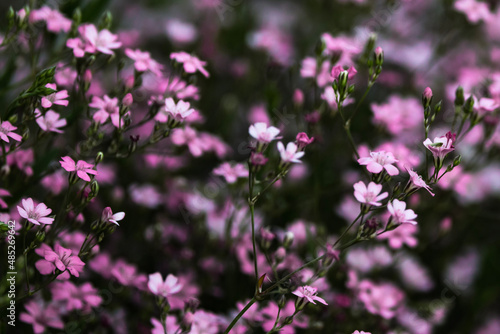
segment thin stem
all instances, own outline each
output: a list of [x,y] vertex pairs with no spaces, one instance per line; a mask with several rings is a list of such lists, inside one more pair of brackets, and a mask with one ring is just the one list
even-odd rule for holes
[[30,285],[29,278],[27,260],[28,262],[28,252],[26,249],[26,244],[27,228],[29,223],[30,222],[26,221],[23,235],[23,245],[24,261],[24,265],[26,280],[28,294],[30,294]]
[[339,113],[340,114],[343,121],[343,127],[347,134],[349,142],[358,160],[360,157],[357,148],[352,136],[350,129],[350,119],[346,121],[342,111],[342,107],[343,101],[339,101],[337,105],[338,105],[338,109]]
[[229,325],[224,332],[224,334],[228,334],[238,321],[249,308],[257,301],[256,297],[253,297],[247,304],[239,313],[233,320]]
[[352,227],[358,220],[362,215],[361,211],[355,219],[341,235],[336,241],[333,245],[332,247],[335,247],[347,234]]
[[250,168],[249,179],[249,206],[251,217],[252,240],[253,252],[254,269],[255,273],[256,280],[258,279],[257,256],[256,250],[255,231],[255,212],[254,214],[255,201],[252,200],[253,196],[254,178],[255,177]]
[[256,203],[257,201],[264,192],[266,191],[279,180],[286,174],[283,172],[281,172],[269,183],[254,197],[250,196],[252,202]]
[[357,104],[352,114],[349,118],[348,121],[349,121],[354,117],[358,110],[361,105],[367,96],[371,88],[374,84],[374,82],[370,81],[368,84],[367,88],[364,93],[363,95]]

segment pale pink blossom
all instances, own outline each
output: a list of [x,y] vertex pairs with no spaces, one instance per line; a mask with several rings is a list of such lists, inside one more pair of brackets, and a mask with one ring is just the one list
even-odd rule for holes
[[410,176],[410,178],[409,182],[407,186],[408,190],[423,188],[425,189],[433,196],[436,194],[432,193],[431,189],[422,178],[422,177],[412,170],[411,168],[405,167],[407,170]]
[[44,6],[38,9],[33,9],[31,10],[29,19],[31,23],[42,21],[46,22],[47,30],[56,33],[63,32],[67,32],[71,29],[72,21],[64,16],[58,11],[47,6]]
[[[146,275],[139,273],[137,268],[135,265],[129,264],[124,261],[120,259],[116,262],[111,270],[111,275],[121,284],[125,286],[131,286],[143,290],[147,290],[147,279]],[[109,268],[106,269],[109,270]]]
[[185,72],[188,73],[194,73],[198,71],[208,78],[209,74],[204,67],[207,63],[205,61],[201,61],[200,59],[185,52],[175,52],[170,54],[170,58],[182,64]]
[[391,152],[380,151],[378,152],[370,152],[370,157],[364,157],[357,160],[360,165],[366,165],[369,172],[376,174],[380,173],[384,168],[390,176],[399,175],[399,171],[393,164],[398,161]]
[[454,2],[454,8],[459,11],[465,14],[471,23],[477,23],[481,20],[488,20],[492,14],[489,9],[488,4],[485,2],[473,0],[458,0]]
[[2,197],[9,196],[11,196],[10,192],[4,189],[0,188],[0,208],[2,208],[4,209],[8,207],[6,202],[4,201]]
[[171,135],[171,139],[174,144],[179,146],[183,145],[187,145],[191,154],[195,157],[201,156],[203,152],[207,150],[207,143],[202,141],[198,135],[195,129],[188,126],[184,128],[177,128],[173,130]]
[[1,139],[6,142],[9,143],[9,137],[13,139],[18,142],[22,140],[22,136],[13,132],[13,131],[17,129],[18,128],[14,126],[8,121],[4,121],[0,123],[0,139]]
[[370,105],[374,115],[373,122],[377,125],[381,125],[387,128],[388,132],[393,135],[407,135],[415,132],[423,122],[423,114],[421,102],[415,98],[404,98],[397,95],[391,95],[386,103],[376,104],[374,103]]
[[155,117],[156,120],[163,123],[167,122],[169,117],[173,119],[178,122],[181,122],[190,116],[195,110],[192,108],[190,108],[190,103],[180,100],[176,104],[172,97],[165,99],[165,105]]
[[[99,96],[94,96],[91,103],[89,103],[89,107],[93,108],[98,109],[93,116],[94,121],[102,124],[106,122],[108,118],[112,117],[112,122],[115,118],[119,118],[119,100],[117,97],[111,98],[105,94],[102,98],[98,97]],[[116,125],[114,121],[113,124],[118,128],[118,120],[116,120]]]
[[387,192],[380,194],[382,190],[382,185],[371,182],[368,185],[368,187],[361,181],[358,182],[353,185],[354,189],[354,195],[359,202],[363,204],[371,205],[376,206],[381,206],[380,201],[384,199],[388,196]]
[[352,333],[353,334],[372,334],[370,332],[360,331],[357,330]]
[[182,289],[183,285],[179,282],[177,277],[171,274],[169,274],[163,282],[162,275],[158,272],[153,274],[149,275],[148,288],[153,294],[161,296],[166,298],[172,295],[178,293]]
[[74,50],[73,51],[76,58],[83,57],[85,53],[89,53],[93,54],[99,52],[110,55],[114,54],[113,50],[121,47],[122,43],[116,39],[118,39],[117,35],[112,34],[109,30],[105,29],[98,31],[95,25],[91,24],[83,24],[78,29],[80,37],[68,39],[66,46]]
[[46,305],[40,298],[35,300],[31,300],[25,304],[25,308],[27,312],[23,312],[19,315],[19,319],[25,323],[32,324],[33,328],[33,332],[36,334],[41,334],[45,332],[47,327],[55,328],[62,330],[64,329],[64,322],[60,319],[59,312],[53,304]]
[[404,293],[398,288],[390,283],[375,284],[368,280],[362,280],[358,286],[359,290],[358,297],[364,304],[366,308],[370,313],[381,316],[386,319],[390,319],[395,316],[400,305],[404,298]]
[[500,107],[500,103],[496,100],[490,98],[482,97],[474,104],[474,110],[478,111],[477,112],[480,117],[493,113],[492,112]]
[[378,239],[388,239],[389,246],[394,249],[400,249],[405,243],[409,247],[413,247],[417,246],[418,242],[416,235],[418,231],[418,226],[410,224],[402,224],[402,225],[393,230],[384,232],[384,233],[378,236]]
[[432,152],[434,159],[438,161],[440,166],[444,158],[447,154],[455,150],[454,144],[453,146],[457,134],[453,134],[449,131],[445,136],[435,137],[433,142],[428,138],[423,142],[424,146]]
[[115,224],[119,226],[118,221],[122,221],[125,216],[125,212],[118,212],[113,214],[113,213],[110,207],[106,207],[102,212],[101,221],[106,223],[109,222]]
[[[66,100],[69,96],[67,90],[62,90],[41,98],[41,103],[42,107],[47,109],[49,108],[54,104],[59,105],[66,106],[70,103],[68,102],[70,101]],[[54,84],[48,83],[45,87],[55,90],[57,90],[57,88],[56,84]]]
[[150,71],[157,76],[161,76],[162,65],[152,59],[149,52],[144,52],[138,49],[134,50],[128,48],[125,49],[125,53],[130,59],[134,60],[134,66],[137,71],[140,72]]
[[313,304],[317,304],[314,302],[317,301],[325,305],[328,305],[324,299],[318,296],[317,295],[317,288],[305,285],[306,286],[302,286],[298,287],[295,291],[291,292],[298,297],[298,304],[302,304],[303,305],[309,302]]
[[232,165],[228,162],[225,162],[213,170],[213,174],[222,176],[225,178],[227,183],[232,184],[236,182],[238,178],[248,178],[249,173],[247,168],[242,164],[236,164]]
[[418,223],[414,220],[417,216],[412,209],[406,209],[406,204],[404,201],[400,201],[395,198],[392,202],[388,203],[387,208],[391,215],[391,223],[396,224],[409,223],[415,225]]
[[72,250],[64,248],[58,244],[56,244],[53,251],[48,245],[43,244],[36,251],[36,253],[44,258],[36,262],[35,266],[42,275],[47,275],[55,272],[55,268],[63,272],[57,276],[57,279],[62,280],[66,280],[70,278],[70,274],[76,277],[79,277],[85,264],[78,256],[72,254]]
[[197,38],[198,34],[196,27],[192,24],[188,22],[181,21],[177,19],[170,19],[166,24],[166,33],[169,38],[176,44],[187,44],[193,42]]
[[62,161],[59,161],[64,169],[69,172],[76,172],[78,177],[85,181],[90,182],[90,178],[88,174],[97,175],[97,171],[93,169],[94,166],[80,159],[77,163],[72,159],[68,156],[64,156],[66,157],[62,157]]
[[53,224],[54,218],[46,217],[53,211],[44,204],[45,203],[40,203],[35,207],[34,203],[31,197],[27,199],[22,199],[22,207],[17,206],[18,211],[21,217],[26,219],[30,222],[36,225],[45,224]]
[[67,123],[66,119],[60,119],[60,115],[56,112],[52,110],[48,110],[43,116],[39,109],[35,109],[36,121],[39,126],[43,131],[50,132],[62,133],[64,132],[58,128],[65,127]]
[[305,152],[301,151],[298,151],[298,148],[296,144],[292,142],[289,142],[286,147],[286,150],[284,145],[281,141],[277,143],[277,147],[280,154],[282,163],[286,164],[287,163],[299,163],[303,162],[299,159],[304,156]]
[[281,132],[280,131],[279,129],[273,126],[268,127],[266,123],[262,122],[258,122],[252,125],[251,125],[249,129],[249,133],[253,138],[257,139],[259,143],[263,143],[266,144],[270,143],[273,139],[278,139],[277,135]]
[[98,291],[92,284],[87,282],[79,286],[69,281],[65,281],[63,282],[56,282],[51,285],[52,300],[57,301],[64,302],[66,311],[81,310],[88,312],[93,307],[98,307],[102,302],[102,298],[99,296]]

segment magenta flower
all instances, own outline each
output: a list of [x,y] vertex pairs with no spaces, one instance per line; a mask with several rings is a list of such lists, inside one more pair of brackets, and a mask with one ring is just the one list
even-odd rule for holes
[[77,163],[72,159],[68,156],[64,156],[66,157],[62,157],[62,161],[58,161],[62,164],[61,165],[66,171],[71,172],[75,171],[79,177],[85,181],[90,182],[90,178],[88,174],[97,175],[97,171],[91,168],[95,167],[94,166],[80,159]]
[[162,296],[166,298],[171,295],[178,293],[182,289],[183,285],[178,282],[178,278],[170,273],[163,282],[162,275],[158,272],[153,274],[149,275],[149,279],[148,286],[151,292],[156,295]]
[[98,109],[96,113],[94,113],[93,118],[97,123],[104,124],[111,116],[112,123],[118,128],[119,112],[119,99],[115,97],[116,98],[111,98],[104,94],[103,98],[98,97],[94,96],[91,103],[89,103],[89,107],[93,108]]
[[38,260],[35,264],[36,267],[42,275],[54,274],[56,268],[63,272],[57,276],[57,279],[62,280],[66,280],[70,278],[70,274],[78,278],[81,271],[82,272],[85,264],[78,256],[72,255],[72,250],[64,248],[58,244],[56,244],[53,251],[48,245],[43,244],[36,251],[37,254],[44,257],[44,259]]
[[198,71],[208,78],[209,74],[203,66],[205,66],[207,62],[199,60],[200,59],[185,52],[175,52],[170,54],[170,58],[178,62],[183,64],[184,71],[187,73],[194,73]]
[[113,213],[110,207],[106,207],[102,212],[101,221],[106,223],[109,222],[115,224],[119,226],[118,221],[122,221],[125,216],[125,214],[124,212],[120,212],[113,214]]
[[410,209],[406,210],[406,204],[405,202],[394,199],[392,202],[388,203],[387,208],[391,215],[391,220],[390,224],[396,224],[409,223],[415,225],[418,223],[414,220],[417,216],[414,211]]
[[278,139],[277,135],[281,132],[280,131],[279,129],[273,126],[268,127],[266,123],[264,122],[258,122],[252,125],[251,125],[249,129],[249,133],[253,138],[257,139],[259,143],[263,143],[266,144],[270,143],[273,139]]
[[[345,71],[342,66],[338,65],[336,66],[334,66],[331,71],[331,75],[335,81],[337,79],[341,72]],[[352,65],[347,71],[348,75],[348,79],[350,79],[354,77],[357,73],[357,71]]]
[[364,304],[366,308],[370,313],[382,316],[383,318],[388,319],[392,318],[397,314],[397,310],[404,298],[404,293],[395,286],[389,283],[384,283],[377,285],[368,280],[362,280],[359,285],[359,293],[358,297]]
[[45,224],[53,224],[54,218],[46,217],[53,211],[49,208],[43,203],[38,204],[35,208],[32,198],[27,199],[22,199],[22,206],[24,207],[17,206],[18,211],[21,217],[26,219],[30,222],[36,225]]
[[300,159],[303,155],[304,157],[305,152],[301,151],[298,151],[298,148],[296,144],[292,142],[288,143],[285,150],[284,144],[282,142],[278,142],[277,147],[281,157],[281,161],[283,164],[290,163],[301,163]]
[[10,192],[4,189],[0,188],[0,208],[2,208],[4,209],[8,207],[6,202],[2,199],[2,197],[9,196],[11,196]]
[[[69,96],[67,90],[62,90],[41,98],[41,106],[47,109],[49,108],[54,104],[58,105],[67,106],[70,102],[66,100]],[[54,90],[58,90],[56,84],[52,84],[50,83],[45,86],[45,87],[50,88]]]
[[109,30],[105,29],[98,31],[95,25],[91,24],[85,24],[79,27],[79,32],[86,44],[85,51],[89,53],[95,53],[98,51],[105,54],[112,55],[115,53],[111,49],[116,49],[121,47],[122,43],[117,40],[118,39],[117,35],[112,34]]
[[438,166],[442,166],[442,162],[444,158],[447,154],[451,152],[455,149],[453,145],[456,138],[456,134],[452,134],[450,131],[445,136],[435,137],[434,142],[433,142],[428,138],[423,142],[424,146],[431,151]]
[[51,285],[52,300],[57,301],[65,302],[65,307],[67,311],[77,310],[90,311],[90,308],[99,306],[102,302],[102,298],[98,294],[98,290],[89,283],[85,283],[81,286],[77,286],[69,281],[57,282]]
[[317,295],[317,288],[305,285],[305,286],[298,287],[294,292],[291,292],[298,297],[296,304],[296,308],[299,309],[303,308],[309,302],[313,304],[317,304],[314,302],[317,301],[325,305],[328,305],[325,300],[318,296]]
[[297,134],[296,139],[296,143],[298,147],[299,150],[303,150],[303,149],[314,141],[314,137],[309,138],[309,137],[306,133],[302,132],[301,132]]
[[366,157],[358,159],[358,163],[361,165],[366,165],[369,172],[376,174],[380,173],[384,168],[390,176],[398,175],[399,171],[396,167],[392,165],[398,161],[391,152],[380,151],[378,152],[370,152],[370,157]]
[[48,110],[43,116],[38,109],[35,109],[36,121],[39,126],[43,131],[50,132],[62,133],[63,131],[58,128],[65,127],[67,123],[66,119],[59,119],[60,115],[52,110]]
[[162,67],[159,63],[152,59],[149,52],[144,52],[138,49],[134,50],[128,48],[125,49],[125,53],[130,59],[134,60],[134,65],[135,69],[139,72],[144,72],[148,70],[155,74],[155,75],[159,77],[162,75],[161,71]]
[[351,334],[370,334],[372,333],[361,331],[355,330],[357,331],[355,331]]
[[165,105],[155,117],[156,120],[163,123],[168,121],[169,116],[176,121],[180,122],[184,120],[189,116],[196,110],[190,108],[190,103],[180,100],[176,104],[172,98],[166,98],[165,101]]
[[32,9],[30,13],[29,21],[33,23],[36,22],[42,21],[46,22],[47,30],[56,33],[63,32],[67,32],[71,29],[72,21],[65,17],[58,11],[45,6],[38,9]]
[[59,316],[59,311],[51,304],[47,305],[41,300],[32,300],[26,303],[25,308],[27,312],[22,312],[19,317],[21,321],[28,323],[33,325],[33,332],[37,334],[45,333],[46,327],[50,327],[63,330],[64,324]]
[[414,189],[424,188],[425,189],[433,196],[436,194],[432,193],[431,189],[422,178],[422,177],[412,170],[412,169],[405,166],[410,176],[410,178],[409,182],[407,186],[408,190],[410,191]]
[[22,140],[22,136],[11,131],[17,130],[16,129],[18,128],[14,126],[8,121],[4,121],[0,123],[0,139],[1,139],[6,142],[9,143],[9,138],[7,137],[10,137],[16,141],[18,141],[18,142]]
[[382,185],[371,182],[368,185],[368,187],[361,181],[358,182],[353,185],[354,189],[354,195],[359,202],[363,204],[371,205],[376,206],[381,206],[380,201],[388,196],[387,192],[380,194],[382,189]]
[[418,240],[416,237],[418,230],[418,225],[404,224],[393,230],[384,232],[384,233],[378,236],[378,239],[388,239],[389,246],[394,249],[400,249],[405,243],[409,247],[414,247],[418,244]]
[[227,183],[232,184],[236,182],[238,178],[247,178],[249,174],[248,170],[246,168],[243,164],[236,164],[233,166],[228,162],[224,162],[218,167],[213,170],[213,174],[222,176],[225,178]]

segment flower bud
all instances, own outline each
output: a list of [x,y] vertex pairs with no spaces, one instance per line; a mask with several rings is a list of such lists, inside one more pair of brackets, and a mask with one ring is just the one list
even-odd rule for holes
[[464,109],[465,114],[469,114],[473,111],[474,103],[474,98],[472,94],[465,102]]
[[302,151],[306,146],[310,144],[314,141],[314,137],[309,138],[307,134],[303,132],[301,132],[297,134],[296,139],[296,144],[298,148],[299,151]]
[[250,158],[250,164],[254,166],[262,166],[266,164],[268,160],[262,153],[258,152],[252,152]]
[[102,152],[98,152],[95,159],[95,165],[99,164],[103,160],[104,156]]
[[293,97],[293,101],[296,106],[302,106],[304,102],[304,94],[300,89],[296,89],[294,92]]
[[261,228],[260,233],[261,231],[261,247],[265,250],[269,249],[273,240],[275,237],[275,235],[267,228]]
[[453,162],[453,166],[455,167],[459,165],[460,165],[462,157],[460,156],[462,155],[458,155],[457,158],[456,156]]
[[374,52],[375,58],[375,64],[376,66],[380,66],[383,64],[384,58],[384,53],[382,48],[381,47],[377,47]]
[[432,98],[433,98],[433,93],[430,87],[426,87],[423,92],[422,97],[422,104],[424,108],[428,108],[430,106]]
[[463,87],[459,86],[456,90],[455,95],[455,103],[454,101],[455,106],[463,106],[464,102],[465,102],[464,93]]
[[133,97],[131,93],[127,93],[124,97],[122,101],[122,102],[125,107],[129,107],[133,102]]
[[281,263],[285,258],[286,254],[286,251],[284,247],[280,247],[276,250],[275,255],[275,259],[277,263]]
[[278,301],[278,306],[279,308],[283,308],[284,307],[286,303],[286,299],[285,295],[281,295],[281,296]]
[[323,39],[320,39],[317,43],[315,47],[315,53],[317,57],[321,56],[326,48],[326,44]]
[[283,242],[283,246],[286,248],[289,248],[292,244],[294,239],[294,235],[293,232],[289,231],[288,230],[285,234]]

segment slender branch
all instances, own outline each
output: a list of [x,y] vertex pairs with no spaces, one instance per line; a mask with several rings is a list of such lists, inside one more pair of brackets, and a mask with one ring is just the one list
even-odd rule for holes
[[228,334],[230,331],[238,321],[249,308],[257,301],[256,297],[253,297],[247,304],[239,313],[228,326],[224,332],[224,334]]

